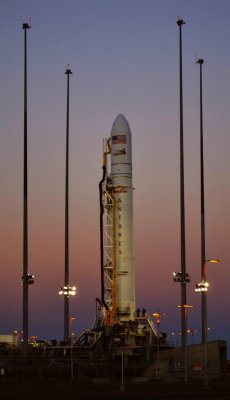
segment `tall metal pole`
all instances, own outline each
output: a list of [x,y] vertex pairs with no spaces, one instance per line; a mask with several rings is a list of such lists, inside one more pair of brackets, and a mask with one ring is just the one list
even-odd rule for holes
[[[202,82],[202,67],[204,60],[199,58],[197,61],[200,67],[200,174],[201,196],[201,279],[202,283],[206,283],[206,264],[205,243],[205,216],[204,193],[204,171],[203,148],[203,105]],[[202,343],[205,343],[206,335],[206,292],[202,292],[201,298],[202,300]]]
[[[66,128],[66,171],[65,194],[65,275],[64,279],[65,283],[65,287],[69,287],[69,78],[72,73],[71,69],[67,69],[65,73],[67,76],[67,105]],[[64,340],[69,342],[69,296],[64,294]]]
[[[205,215],[204,192],[204,170],[203,147],[203,105],[202,74],[202,68],[204,61],[203,59],[198,59],[197,62],[200,67],[200,170],[201,196],[201,280],[202,284],[207,284],[206,267],[205,240]],[[207,333],[208,329],[207,322],[207,291],[203,291],[201,294],[201,304],[202,314],[201,318],[202,328],[202,342],[204,346],[204,366],[205,384],[205,388],[208,389],[208,364],[207,341]]]
[[187,380],[187,329],[186,308],[184,307],[186,304],[186,253],[185,249],[186,245],[185,240],[185,212],[184,189],[184,170],[183,131],[183,91],[182,58],[182,25],[186,23],[182,19],[178,19],[177,23],[179,27],[179,60],[180,70],[179,74],[180,86],[180,210],[181,232],[181,307],[181,321],[182,343],[182,362],[185,373],[185,380]]
[[24,356],[27,357],[28,345],[28,174],[27,169],[28,165],[27,160],[27,31],[30,27],[27,23],[23,23],[24,35],[24,150],[23,187],[23,274],[22,278],[23,286],[23,344]]

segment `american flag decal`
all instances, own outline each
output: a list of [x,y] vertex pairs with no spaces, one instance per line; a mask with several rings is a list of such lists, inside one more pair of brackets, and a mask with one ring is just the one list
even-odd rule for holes
[[114,135],[116,136],[112,136],[112,143],[115,144],[126,144],[126,135]]

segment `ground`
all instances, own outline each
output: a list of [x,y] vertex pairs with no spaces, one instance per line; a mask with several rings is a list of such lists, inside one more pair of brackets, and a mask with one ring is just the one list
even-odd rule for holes
[[230,376],[227,375],[211,380],[209,390],[203,389],[203,379],[198,380],[190,379],[186,383],[182,380],[174,380],[173,382],[155,381],[136,384],[132,383],[124,383],[123,389],[118,382],[111,384],[109,382],[91,383],[79,383],[77,380],[69,378],[69,379],[56,380],[52,378],[46,379],[45,378],[27,381],[25,380],[9,379],[3,378],[0,382],[0,396],[1,400],[41,400],[45,399],[54,400],[62,400],[66,399],[71,400],[95,400],[100,399],[117,400],[122,399],[139,400],[168,400],[203,399],[222,400],[230,398]]

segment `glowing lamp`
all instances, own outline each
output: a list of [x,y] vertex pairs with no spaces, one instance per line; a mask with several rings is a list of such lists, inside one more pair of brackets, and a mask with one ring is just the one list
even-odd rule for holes
[[71,296],[75,296],[77,291],[76,287],[74,285],[73,287],[69,286],[65,286],[62,288],[61,286],[59,293],[59,295],[62,295],[67,297]]

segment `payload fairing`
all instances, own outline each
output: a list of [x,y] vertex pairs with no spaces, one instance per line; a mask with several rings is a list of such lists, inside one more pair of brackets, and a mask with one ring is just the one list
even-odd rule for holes
[[128,122],[122,114],[119,114],[113,124],[110,138],[104,140],[103,163],[103,178],[99,184],[100,190],[101,222],[101,248],[102,302],[105,312],[105,324],[112,325],[135,320],[135,281],[133,255],[133,197],[132,174],[132,155],[131,132]]

